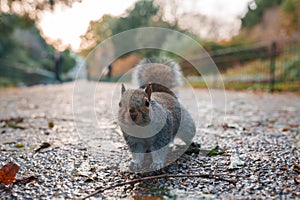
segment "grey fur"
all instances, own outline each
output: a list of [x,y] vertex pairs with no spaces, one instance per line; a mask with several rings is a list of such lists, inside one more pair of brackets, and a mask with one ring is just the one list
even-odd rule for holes
[[[121,91],[122,94],[118,117],[119,124],[123,133],[124,138],[133,156],[133,161],[131,165],[132,170],[141,169],[145,153],[151,153],[152,159],[151,167],[155,170],[159,169],[163,167],[168,153],[168,145],[177,137],[181,139],[189,146],[196,132],[195,124],[192,118],[188,112],[179,102],[175,94],[169,89],[181,85],[181,73],[178,64],[167,59],[157,59],[153,60],[145,59],[136,68],[135,77],[136,75],[140,89],[130,90],[126,90],[123,85]],[[129,113],[130,110],[137,112],[137,118],[132,120]],[[156,61],[163,61],[163,65]],[[151,101],[147,105],[146,101]]]
[[178,63],[168,58],[164,57],[155,57],[151,58],[146,58],[141,61],[136,67],[132,77],[133,81],[133,83],[139,87],[140,87],[149,83],[157,83],[171,89],[182,85],[182,75],[179,64]]

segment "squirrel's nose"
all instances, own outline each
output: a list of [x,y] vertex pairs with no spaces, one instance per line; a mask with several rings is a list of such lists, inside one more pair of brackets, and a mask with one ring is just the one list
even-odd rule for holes
[[135,121],[137,119],[138,113],[134,108],[130,108],[129,111],[130,116],[133,121]]

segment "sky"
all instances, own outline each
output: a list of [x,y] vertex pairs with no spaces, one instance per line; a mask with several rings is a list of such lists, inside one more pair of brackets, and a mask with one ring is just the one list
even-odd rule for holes
[[[91,20],[98,20],[105,14],[110,14],[114,16],[118,16],[124,13],[128,8],[132,7],[137,0],[82,0],[82,3],[74,3],[72,7],[68,8],[57,7],[53,12],[47,11],[42,16],[39,25],[44,35],[51,40],[55,41],[59,40],[62,42],[62,46],[70,45],[74,51],[78,50],[80,43],[80,36],[85,33]],[[210,17],[214,17],[225,21],[233,26],[240,27],[240,22],[239,17],[244,15],[247,9],[248,2],[252,0],[178,0],[180,8],[186,12],[191,12],[204,14]]]

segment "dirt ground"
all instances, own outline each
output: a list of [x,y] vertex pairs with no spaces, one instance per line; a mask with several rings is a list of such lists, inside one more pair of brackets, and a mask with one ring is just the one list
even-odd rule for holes
[[165,174],[207,174],[211,177],[182,177],[164,178],[137,182],[106,190],[91,198],[108,199],[295,199],[300,199],[300,97],[290,93],[260,93],[182,88],[178,90],[180,102],[191,112],[197,126],[197,133],[193,141],[201,145],[200,153],[184,154],[171,164],[158,172],[138,173],[129,172],[126,167],[131,158],[116,121],[116,113],[120,90],[120,85],[109,83],[100,83],[80,81],[74,86],[74,82],[55,85],[43,85],[25,88],[0,89],[0,167],[12,160],[20,166],[16,183],[9,185],[0,184],[0,197],[6,199],[76,199],[84,197],[97,189],[143,177]]

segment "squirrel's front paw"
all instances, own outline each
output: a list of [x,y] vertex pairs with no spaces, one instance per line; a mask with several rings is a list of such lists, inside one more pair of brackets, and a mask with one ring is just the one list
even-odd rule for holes
[[153,162],[151,165],[151,168],[154,170],[158,170],[164,167],[164,162],[162,161],[155,161],[157,162]]
[[131,162],[129,166],[129,169],[132,171],[136,171],[141,169],[142,167],[142,163],[135,162]]
[[167,152],[166,149],[164,149],[160,150],[151,152],[152,155],[152,159],[153,161],[151,165],[151,169],[156,170],[158,170],[164,167],[165,162],[165,158],[167,154],[165,153]]

